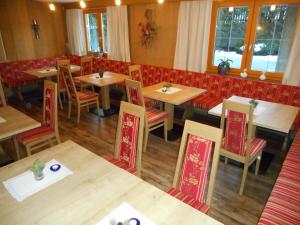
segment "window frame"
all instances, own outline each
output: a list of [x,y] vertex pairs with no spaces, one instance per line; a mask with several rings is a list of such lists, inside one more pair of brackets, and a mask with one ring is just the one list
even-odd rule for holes
[[[86,42],[86,48],[89,49],[88,47],[89,45],[88,40],[88,36],[86,24],[86,14],[95,14],[97,18],[98,33],[99,51],[101,52],[108,53],[104,51],[104,46],[102,30],[102,20],[101,13],[106,13],[106,8],[99,8],[97,9],[87,9],[83,11],[84,19],[84,23]],[[93,53],[91,52],[88,50],[89,53]]]
[[[241,65],[240,69],[235,68],[231,68],[229,75],[239,76],[241,72],[245,69],[247,69],[248,77],[254,78],[258,79],[263,71],[259,71],[251,70],[251,63],[253,54],[252,47],[254,46],[256,37],[256,27],[259,17],[260,12],[260,8],[262,5],[283,4],[299,4],[299,0],[235,0],[230,1],[213,1],[210,34],[210,41],[209,45],[207,67],[207,71],[211,73],[217,73],[217,66],[214,66],[213,63],[215,44],[216,38],[216,27],[217,23],[218,9],[224,7],[229,7],[248,6],[249,8],[248,19],[245,31],[245,38],[244,43],[245,49],[242,55]],[[283,77],[283,72],[265,72],[266,75],[269,80],[281,81]],[[300,11],[300,6],[297,15],[297,23],[299,23]]]

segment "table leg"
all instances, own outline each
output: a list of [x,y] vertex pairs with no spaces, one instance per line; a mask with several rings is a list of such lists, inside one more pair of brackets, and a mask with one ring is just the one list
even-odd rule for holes
[[14,145],[16,152],[17,160],[19,160],[20,159],[19,146],[16,136],[14,136],[13,139]]
[[101,101],[102,107],[105,110],[109,110],[110,108],[110,101],[109,90],[109,86],[104,86],[102,87],[101,88],[101,97],[102,103]]
[[165,103],[165,111],[169,113],[168,124],[168,130],[172,130],[173,128],[174,112],[174,105],[169,103]]
[[288,132],[285,136],[283,144],[281,149],[284,151],[286,150],[289,139],[289,134]]

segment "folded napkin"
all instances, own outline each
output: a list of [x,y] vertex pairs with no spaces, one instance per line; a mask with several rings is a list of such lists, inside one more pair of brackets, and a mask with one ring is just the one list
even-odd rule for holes
[[0,115],[0,123],[3,123],[7,121],[2,117]]
[[[5,181],[3,183],[8,192],[12,195],[13,198],[20,202],[34,194],[57,182],[61,180],[67,176],[73,174],[73,172],[63,165],[54,159],[45,164],[44,173],[44,177],[42,180],[38,181],[35,180],[33,172],[29,170]],[[50,167],[55,164],[59,164],[61,166],[59,170],[54,172],[50,170]]]
[[173,94],[182,90],[182,89],[177,88],[173,87],[170,87],[168,91],[163,91],[165,90],[165,86],[164,88],[157,89],[156,92],[158,92],[166,94]]
[[42,73],[55,72],[58,70],[55,68],[49,68],[47,69],[39,70],[38,72]]
[[[110,223],[113,219],[116,223],[117,224],[118,222],[122,222],[122,223],[127,220],[131,220],[130,224],[134,225],[138,224],[143,225],[157,225],[151,221],[147,218],[145,217],[139,212],[131,206],[128,203],[124,202],[101,220],[101,221],[94,225],[107,225],[112,223]],[[139,221],[140,223],[137,222]]]

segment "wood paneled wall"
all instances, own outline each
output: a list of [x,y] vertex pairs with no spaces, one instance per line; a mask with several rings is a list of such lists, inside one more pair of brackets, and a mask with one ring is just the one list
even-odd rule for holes
[[[65,17],[63,7],[56,3],[56,12],[51,12],[48,7],[48,3],[39,2],[31,0],[0,0],[0,28],[8,60],[19,60],[55,56],[65,54],[66,32]],[[35,19],[40,23],[40,39],[35,39],[32,27],[32,20]]]

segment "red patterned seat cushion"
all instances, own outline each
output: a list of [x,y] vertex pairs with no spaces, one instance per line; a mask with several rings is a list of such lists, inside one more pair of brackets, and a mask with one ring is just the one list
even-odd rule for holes
[[80,100],[87,100],[92,99],[100,96],[98,95],[100,94],[93,92],[77,92],[79,99]]
[[25,145],[33,141],[37,140],[41,138],[55,133],[53,128],[45,126],[43,126],[18,134],[17,136],[17,140]]
[[161,111],[154,108],[147,108],[146,111],[148,122],[148,123],[152,124],[153,123],[158,123],[163,121],[168,118],[169,114],[166,112]]
[[129,167],[127,162],[122,160],[114,159],[109,159],[108,161],[117,166],[127,171],[132,174],[136,175],[137,172],[136,169],[137,168]]
[[181,201],[202,212],[206,214],[208,214],[209,208],[206,204],[198,201],[194,198],[193,197],[182,192],[174,188],[170,188],[166,190],[167,193]]
[[206,110],[209,110],[219,104],[224,100],[221,98],[210,96],[210,94],[208,93],[204,93],[206,94],[201,95],[198,97],[192,100],[192,103],[194,107],[199,108]]

